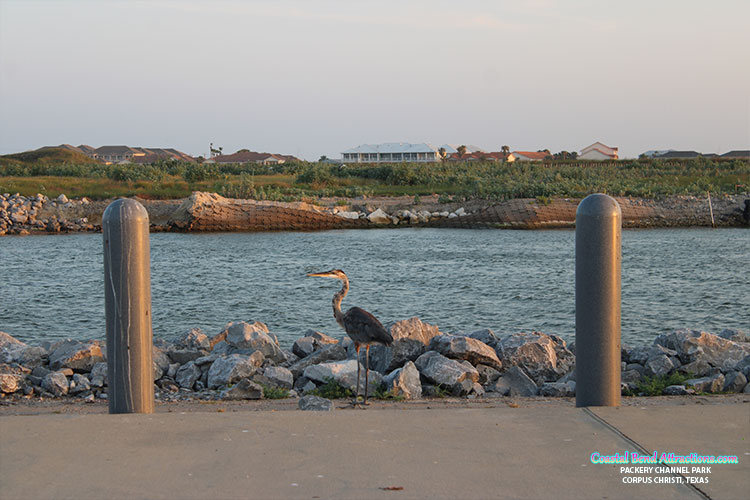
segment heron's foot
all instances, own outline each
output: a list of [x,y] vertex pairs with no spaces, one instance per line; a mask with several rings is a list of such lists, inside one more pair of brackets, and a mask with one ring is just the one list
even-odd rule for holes
[[354,399],[347,404],[343,406],[339,407],[342,409],[353,408],[357,408],[364,409],[365,406],[369,406],[371,404],[370,403],[361,399],[361,396],[358,396],[358,397]]

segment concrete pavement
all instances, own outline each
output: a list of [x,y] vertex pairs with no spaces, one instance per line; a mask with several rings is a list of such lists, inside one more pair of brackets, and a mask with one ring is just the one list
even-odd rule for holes
[[[252,498],[556,498],[745,498],[750,486],[750,404],[637,407],[583,409],[559,407],[382,410],[338,410],[328,413],[290,411],[163,413],[149,415],[57,414],[0,417],[0,495],[3,499],[30,498],[151,498],[155,499]],[[696,484],[699,489],[683,484],[624,484],[619,465],[592,464],[591,453],[611,454],[636,451],[638,447],[649,451],[739,455],[739,465],[713,465],[708,484]]]

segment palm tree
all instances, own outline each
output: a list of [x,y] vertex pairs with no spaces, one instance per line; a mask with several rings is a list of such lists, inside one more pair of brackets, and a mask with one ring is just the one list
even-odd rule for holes
[[442,161],[444,161],[446,159],[447,155],[446,149],[444,147],[440,147],[438,150],[439,156],[441,160]]
[[506,155],[510,153],[510,149],[509,146],[505,145],[504,144],[501,148],[501,152]]
[[457,149],[457,151],[459,158],[463,157],[465,154],[467,150],[466,146],[464,145],[460,145]]

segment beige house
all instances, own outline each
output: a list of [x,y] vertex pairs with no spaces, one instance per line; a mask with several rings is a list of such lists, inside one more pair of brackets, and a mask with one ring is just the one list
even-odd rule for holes
[[578,157],[579,160],[595,160],[599,161],[606,160],[618,160],[618,147],[609,147],[600,142],[595,142],[594,144],[582,149]]

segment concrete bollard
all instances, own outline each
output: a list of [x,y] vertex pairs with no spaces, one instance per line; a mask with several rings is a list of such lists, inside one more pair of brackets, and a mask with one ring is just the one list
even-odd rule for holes
[[591,194],[578,205],[576,216],[576,406],[619,406],[621,393],[621,228],[621,209],[615,199],[603,194]]
[[139,202],[129,199],[118,199],[110,204],[103,214],[102,223],[104,247],[104,267],[109,413],[152,413],[154,405],[154,384],[153,380],[150,272],[149,222],[147,211]]

